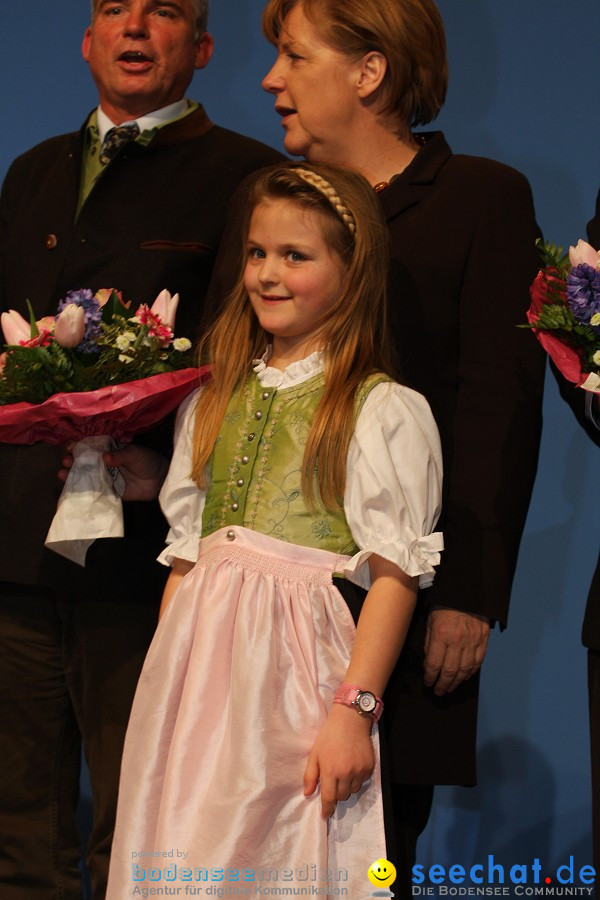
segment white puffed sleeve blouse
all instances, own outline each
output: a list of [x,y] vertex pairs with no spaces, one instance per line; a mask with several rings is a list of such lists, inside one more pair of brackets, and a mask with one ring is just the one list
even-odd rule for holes
[[[439,563],[443,542],[441,532],[432,533],[441,510],[442,460],[438,431],[425,397],[393,381],[375,385],[368,395],[357,418],[356,428],[348,449],[344,511],[359,552],[349,559],[341,572],[365,589],[370,586],[368,558],[374,553],[394,563],[410,576],[419,576],[420,588],[432,584],[435,565]],[[161,506],[170,525],[166,547],[158,561],[171,566],[175,558],[196,562],[205,495],[190,478],[195,412],[200,391],[190,397],[180,408],[176,422],[174,454],[160,497]],[[316,352],[303,360],[293,363],[283,372],[266,364],[267,355],[255,365],[255,372],[263,387],[287,388],[295,386],[323,370],[322,352]]]

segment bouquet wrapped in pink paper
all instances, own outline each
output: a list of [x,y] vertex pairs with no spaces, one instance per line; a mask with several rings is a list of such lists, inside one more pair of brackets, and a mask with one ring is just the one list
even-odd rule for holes
[[2,314],[1,323],[7,345],[0,359],[0,442],[26,445],[40,441],[59,445],[74,442],[74,461],[46,541],[48,547],[84,566],[87,548],[97,537],[119,537],[123,535],[122,509],[114,478],[102,461],[103,452],[156,425],[208,376],[206,368],[200,370],[192,365],[190,340],[174,337],[173,328],[178,298],[163,290],[151,307],[141,304],[132,317],[117,291],[71,291],[59,305],[57,317],[27,322],[13,310]]
[[547,243],[541,246],[544,264],[530,288],[531,304],[527,314],[527,319],[537,338],[565,378],[588,391],[600,392],[600,253],[581,239],[575,247],[570,247],[568,255],[563,255],[562,248]]

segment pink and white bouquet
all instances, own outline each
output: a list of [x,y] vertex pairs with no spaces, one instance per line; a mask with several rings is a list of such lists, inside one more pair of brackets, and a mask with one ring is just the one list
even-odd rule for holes
[[159,423],[183,401],[209,374],[193,365],[190,340],[175,337],[173,332],[178,296],[163,290],[151,307],[141,303],[133,316],[117,291],[107,290],[94,294],[86,289],[70,292],[59,305],[57,315],[36,322],[30,308],[30,323],[14,310],[2,313],[1,324],[7,344],[0,360],[0,443],[22,444],[42,442],[58,445],[73,443],[74,461],[45,544],[83,566],[88,546],[98,537],[123,537],[122,507],[113,476],[103,463],[102,453]]
[[31,311],[29,323],[15,310],[2,313],[1,324],[7,346],[2,361],[2,376],[0,380],[0,404],[20,402],[42,403],[52,395],[62,392],[82,392],[190,367],[191,342],[185,338],[175,338],[173,330],[179,295],[171,296],[168,291],[161,292],[152,306],[141,304],[133,314],[118,292],[106,290],[96,293],[85,289],[71,292],[59,303],[57,315],[36,322]]
[[568,254],[563,254],[562,248],[547,243],[540,246],[544,264],[531,287],[531,304],[527,314],[529,325],[542,345],[565,378],[588,391],[600,392],[600,253],[581,239],[575,247],[570,247]]

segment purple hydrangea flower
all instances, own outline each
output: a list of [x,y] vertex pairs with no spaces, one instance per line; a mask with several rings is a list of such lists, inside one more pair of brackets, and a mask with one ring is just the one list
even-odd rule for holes
[[100,352],[97,343],[97,339],[100,333],[100,329],[102,314],[100,306],[90,289],[82,289],[75,291],[69,291],[64,300],[59,301],[58,310],[59,315],[68,304],[73,304],[83,307],[84,311],[86,329],[84,337],[81,342],[75,349],[82,352]]
[[[573,315],[577,321],[589,325],[592,317],[596,314],[600,314],[600,270],[584,263],[574,266],[567,278],[567,301]],[[600,334],[600,326],[591,326],[596,333]]]

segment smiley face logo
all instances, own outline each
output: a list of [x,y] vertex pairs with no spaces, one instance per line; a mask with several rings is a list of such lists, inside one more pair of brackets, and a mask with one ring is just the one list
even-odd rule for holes
[[393,863],[381,858],[372,863],[368,871],[368,877],[372,885],[379,887],[388,887],[396,880],[396,870]]

